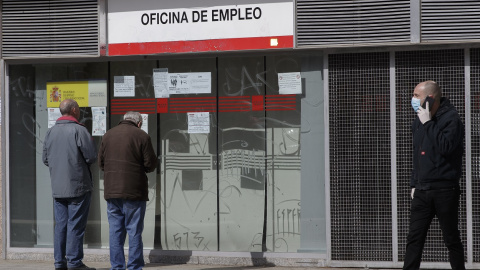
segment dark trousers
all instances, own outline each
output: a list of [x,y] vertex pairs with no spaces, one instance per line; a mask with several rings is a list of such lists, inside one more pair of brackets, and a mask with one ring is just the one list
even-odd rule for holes
[[433,218],[437,216],[442,231],[444,242],[449,252],[449,258],[452,269],[459,270],[465,269],[464,255],[464,251],[458,228],[458,217],[459,199],[461,191],[456,187],[451,189],[427,190],[416,190],[411,205],[409,232],[407,239],[406,251],[403,269],[419,269],[425,241],[429,227]]

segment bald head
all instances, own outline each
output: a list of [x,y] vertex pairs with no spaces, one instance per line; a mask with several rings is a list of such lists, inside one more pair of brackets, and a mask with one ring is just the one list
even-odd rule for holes
[[433,96],[434,99],[440,99],[442,96],[441,88],[440,87],[436,82],[432,81],[426,81],[418,84],[416,88],[418,88],[424,92],[425,96]]
[[72,116],[76,118],[78,120],[80,115],[79,106],[77,102],[75,100],[71,99],[68,99],[64,100],[60,103],[59,108],[62,115],[63,116]]

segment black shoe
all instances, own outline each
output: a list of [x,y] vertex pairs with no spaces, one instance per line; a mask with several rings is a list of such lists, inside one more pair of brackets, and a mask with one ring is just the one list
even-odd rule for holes
[[67,267],[64,267],[60,268],[55,268],[55,270],[68,270],[68,268]]
[[72,268],[68,268],[68,270],[96,270],[96,268],[92,268],[87,266],[84,264],[83,264],[80,266]]

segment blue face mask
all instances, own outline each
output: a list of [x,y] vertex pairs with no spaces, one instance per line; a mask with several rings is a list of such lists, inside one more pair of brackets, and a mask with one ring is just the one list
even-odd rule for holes
[[421,99],[420,99],[413,97],[412,96],[411,104],[415,112],[417,112],[417,111],[419,108],[421,104]]

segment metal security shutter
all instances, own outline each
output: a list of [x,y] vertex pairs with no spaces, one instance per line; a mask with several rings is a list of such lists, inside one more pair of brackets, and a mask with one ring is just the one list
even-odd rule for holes
[[400,42],[410,42],[410,0],[343,0],[339,1],[323,0],[297,0],[297,47],[308,46],[328,45],[332,46],[337,45],[371,43]]
[[390,118],[389,53],[365,53],[363,54],[341,54],[328,56],[329,80],[330,172],[330,182],[331,242],[331,255],[333,260],[376,261],[392,261],[392,254],[391,157]]
[[96,0],[38,0],[34,1],[20,0],[2,0],[2,53],[4,58],[15,57],[33,57],[57,55],[86,55],[95,56],[99,54],[99,37],[98,14],[98,5]]
[[[465,91],[464,50],[437,50],[435,51],[422,51],[396,52],[395,58],[396,68],[396,109],[397,173],[397,197],[398,229],[398,241],[399,261],[403,261],[405,254],[406,241],[408,229],[410,202],[410,181],[412,166],[412,136],[411,125],[415,117],[411,104],[411,99],[415,87],[420,81],[433,80],[440,84],[444,96],[448,97],[457,110],[464,121],[465,111]],[[448,253],[443,240],[438,220],[435,218],[430,227],[424,249],[422,261],[427,262],[448,262]],[[463,192],[460,200],[459,226],[466,255],[467,254],[466,235],[467,226],[466,221],[465,168],[465,158],[463,168],[463,177],[459,180]]]
[[440,40],[463,40],[480,39],[480,1],[476,0],[458,0],[454,1],[440,0],[422,0],[422,13],[421,22],[422,42]]
[[480,49],[471,49],[471,132],[471,165],[472,205],[472,230],[473,252],[473,262],[480,262],[480,131],[480,55]]

